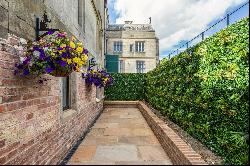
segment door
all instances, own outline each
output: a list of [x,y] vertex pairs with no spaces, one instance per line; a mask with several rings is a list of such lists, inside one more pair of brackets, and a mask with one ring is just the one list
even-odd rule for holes
[[105,58],[106,64],[106,68],[107,72],[112,73],[118,73],[119,69],[119,56],[117,55],[106,55]]

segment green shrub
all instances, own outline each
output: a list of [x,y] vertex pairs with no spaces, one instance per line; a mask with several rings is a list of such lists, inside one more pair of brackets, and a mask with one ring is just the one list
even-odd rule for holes
[[248,59],[249,51],[249,18],[246,18],[211,37],[173,58],[169,60],[163,60],[159,67],[147,74],[147,80],[146,99],[149,103],[184,129],[193,136],[198,139],[219,155],[225,158],[225,164],[247,164],[248,160],[249,140],[248,142],[249,126],[249,105],[248,101],[249,97],[249,63]]
[[109,87],[105,89],[105,96],[106,96],[105,100],[109,100],[114,101],[114,100],[123,101],[128,101],[143,100],[145,97],[145,74],[126,74],[114,73],[110,75],[114,78],[114,85]]

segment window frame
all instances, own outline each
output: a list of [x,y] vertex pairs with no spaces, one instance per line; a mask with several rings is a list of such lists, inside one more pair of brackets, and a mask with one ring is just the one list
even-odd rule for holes
[[138,53],[145,53],[145,41],[136,41],[135,44],[135,48],[136,46],[135,51]]
[[130,44],[130,52],[133,52],[133,48],[134,44]]
[[63,111],[65,111],[71,109],[71,100],[70,85],[70,76],[66,76],[68,77],[61,78],[63,79],[62,82],[62,107]]
[[139,60],[141,61],[136,61],[136,69],[137,73],[145,73],[145,68],[146,70],[145,65],[145,61],[143,61]]
[[85,31],[85,0],[78,0],[78,25],[82,28],[83,28],[84,33]]
[[124,73],[125,71],[125,61],[123,60],[119,60],[119,73]]
[[121,41],[114,41],[113,44],[113,51],[117,53],[119,53],[123,52],[123,42]]

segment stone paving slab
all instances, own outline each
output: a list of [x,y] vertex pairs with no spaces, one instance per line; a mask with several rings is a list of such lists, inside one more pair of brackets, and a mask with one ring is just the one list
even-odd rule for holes
[[100,137],[88,135],[85,140],[80,146],[89,146],[93,145],[91,146],[96,145],[94,146],[103,145],[111,145],[118,144],[118,137],[116,136],[98,136]]
[[173,164],[169,161],[127,161],[123,162],[125,161],[121,161],[119,162],[115,162],[115,165],[171,165]]
[[140,112],[137,108],[106,108],[103,113],[84,140],[78,148],[68,163],[68,165],[172,165],[171,161],[164,151],[157,139]]
[[119,137],[118,140],[118,144],[127,144],[142,145],[159,145],[158,140],[153,136],[149,137],[151,136],[133,136],[131,137]]
[[75,162],[79,162],[90,161],[92,160],[92,156],[96,153],[96,148],[98,147],[94,146],[80,146],[75,153],[71,160],[73,160]]
[[139,160],[138,158],[137,151],[137,147],[134,145],[114,145],[112,146],[98,146],[96,153],[93,158],[94,161],[135,161]]

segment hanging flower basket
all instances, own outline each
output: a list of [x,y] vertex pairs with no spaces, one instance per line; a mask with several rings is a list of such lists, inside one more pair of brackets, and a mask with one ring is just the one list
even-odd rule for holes
[[93,84],[97,87],[99,88],[106,87],[113,85],[113,79],[109,73],[108,73],[104,70],[100,69],[96,70],[92,68],[88,68],[87,72],[82,74],[82,78],[86,80],[85,81],[87,85],[91,85]]
[[49,74],[55,77],[66,77],[70,75],[71,73],[71,71],[67,72],[65,72],[58,70],[56,70],[51,73]]
[[39,41],[35,42],[29,42],[27,46],[27,51],[25,52],[25,56],[20,58],[21,62],[15,65],[15,75],[25,76],[32,75],[39,76],[43,74],[49,74],[56,77],[66,77],[72,73],[73,71],[80,72],[80,69],[87,64],[88,58],[88,50],[84,48],[82,43],[76,41],[75,37],[68,38],[67,33],[62,31],[56,32],[50,31],[47,36],[43,37]]

